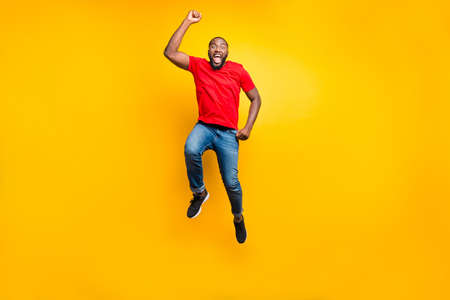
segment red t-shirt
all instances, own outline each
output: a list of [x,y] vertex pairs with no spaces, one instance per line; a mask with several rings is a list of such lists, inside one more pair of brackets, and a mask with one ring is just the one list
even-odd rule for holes
[[222,125],[231,128],[238,129],[238,115],[240,88],[247,92],[255,87],[251,77],[241,64],[227,60],[220,70],[214,70],[211,66],[208,60],[199,57],[189,56],[189,65],[188,69],[193,75],[196,88],[196,93],[198,105],[199,115],[198,119],[207,123]]

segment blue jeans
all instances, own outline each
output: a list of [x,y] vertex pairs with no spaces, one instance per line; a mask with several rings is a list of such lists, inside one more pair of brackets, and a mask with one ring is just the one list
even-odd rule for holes
[[238,157],[239,141],[236,137],[236,129],[219,126],[198,121],[193,128],[186,141],[184,148],[185,160],[190,188],[193,193],[200,193],[205,189],[205,185],[203,181],[202,154],[209,149],[216,151],[217,158],[222,179],[229,199],[231,204],[231,211],[233,215],[238,216],[242,213],[242,191],[240,183],[238,179]]

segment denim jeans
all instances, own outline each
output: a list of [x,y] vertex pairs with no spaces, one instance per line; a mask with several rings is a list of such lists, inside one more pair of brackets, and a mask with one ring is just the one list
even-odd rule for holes
[[206,188],[203,179],[202,155],[205,151],[210,149],[216,152],[219,167],[221,175],[231,206],[231,211],[233,215],[238,216],[242,213],[242,191],[240,183],[238,179],[238,157],[239,141],[236,137],[237,130],[212,124],[208,124],[201,121],[198,121],[193,128],[188,137],[185,143],[184,150],[187,173],[191,191],[194,193],[200,193]]

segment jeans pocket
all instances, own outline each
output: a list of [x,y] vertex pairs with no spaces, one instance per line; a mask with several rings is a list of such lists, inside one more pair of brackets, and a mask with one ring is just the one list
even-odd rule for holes
[[239,146],[239,140],[237,136],[236,137],[237,130],[236,129],[232,129],[234,130],[232,131],[234,136],[235,136],[235,138]]
[[234,136],[237,142],[239,142],[239,140],[236,136],[236,134],[238,130],[234,129],[228,129],[227,131],[229,134]]

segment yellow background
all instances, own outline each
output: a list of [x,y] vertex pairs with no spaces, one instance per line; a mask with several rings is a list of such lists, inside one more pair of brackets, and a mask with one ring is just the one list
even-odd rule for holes
[[[446,1],[162,1],[21,1],[3,1],[0,7],[1,190],[0,213],[0,300],[26,299],[296,299],[309,300],[450,299],[450,121],[450,12]],[[190,195],[183,154],[184,143],[198,116],[192,74],[174,66],[163,55],[164,47],[190,8],[201,11],[204,19],[190,27],[179,50],[206,58],[208,41],[219,34],[229,41],[229,59],[244,64],[262,96],[262,107],[249,140],[240,142],[239,176],[243,189],[248,241],[241,246],[235,241],[229,202],[220,177],[215,154],[211,150],[204,154],[205,182],[211,194],[200,216],[192,221],[185,216]],[[240,126],[245,124],[250,102],[241,91]]]

